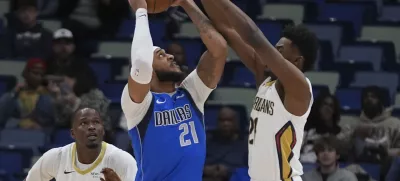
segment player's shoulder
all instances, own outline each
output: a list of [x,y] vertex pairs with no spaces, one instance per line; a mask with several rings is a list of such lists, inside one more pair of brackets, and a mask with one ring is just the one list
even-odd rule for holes
[[107,158],[109,160],[116,163],[134,162],[136,163],[136,162],[132,155],[125,151],[111,144],[107,143],[107,148],[106,155],[105,155]]
[[61,158],[63,153],[69,152],[69,150],[70,150],[73,143],[66,145],[62,147],[59,147],[53,148],[49,150],[42,155],[45,157],[49,157],[55,159]]

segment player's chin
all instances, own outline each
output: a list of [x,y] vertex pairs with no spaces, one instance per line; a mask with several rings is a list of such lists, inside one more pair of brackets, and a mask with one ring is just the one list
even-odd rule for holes
[[94,149],[92,148],[96,148],[101,145],[102,140],[98,139],[88,139],[86,142],[86,146],[89,148]]

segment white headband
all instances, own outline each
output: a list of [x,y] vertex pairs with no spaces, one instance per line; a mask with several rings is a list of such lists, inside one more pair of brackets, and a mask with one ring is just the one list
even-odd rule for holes
[[161,48],[157,46],[153,46],[153,52],[157,50],[158,49],[159,49]]

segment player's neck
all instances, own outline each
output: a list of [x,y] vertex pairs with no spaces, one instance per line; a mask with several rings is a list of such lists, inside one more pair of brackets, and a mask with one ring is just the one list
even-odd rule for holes
[[154,84],[153,82],[151,86],[151,90],[152,92],[161,93],[171,93],[175,91],[176,89],[176,83],[174,82],[164,82],[154,81]]
[[77,154],[77,158],[80,163],[85,164],[90,164],[94,162],[98,157],[100,153],[102,148],[101,145],[96,148],[92,149],[88,148],[85,146],[76,145]]

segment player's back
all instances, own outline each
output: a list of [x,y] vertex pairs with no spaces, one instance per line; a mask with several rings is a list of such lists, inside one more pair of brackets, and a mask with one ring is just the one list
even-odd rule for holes
[[184,181],[182,180],[199,181],[202,179],[202,174],[206,153],[205,132],[202,112],[199,111],[190,94],[183,88],[178,88],[174,94],[158,93],[152,93],[152,98],[150,106],[142,121],[135,127],[129,130],[129,134],[131,138],[135,156],[138,164],[138,172],[136,177],[136,181],[156,181],[160,180],[167,181]]
[[[276,89],[275,85],[275,81],[270,81],[270,83],[268,78],[260,87],[256,96],[251,114],[249,142],[249,174],[252,181],[278,181],[290,179],[296,181],[302,180],[299,176],[303,174],[303,169],[299,159],[302,142],[304,125],[305,125],[312,103],[312,99],[307,112],[301,117],[293,115],[286,110]],[[310,82],[310,92],[312,93]]]

